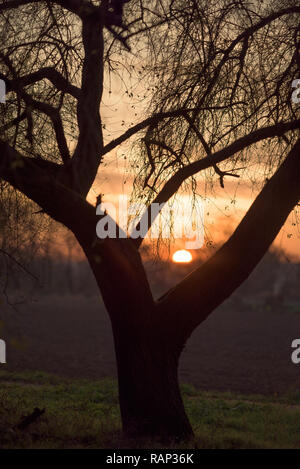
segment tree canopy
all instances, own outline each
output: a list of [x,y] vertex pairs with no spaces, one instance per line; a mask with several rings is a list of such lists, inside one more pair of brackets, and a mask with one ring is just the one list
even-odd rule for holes
[[[129,433],[191,435],[191,428],[184,412],[177,380],[177,366],[180,353],[192,331],[247,278],[264,255],[300,198],[300,129],[299,101],[293,99],[293,84],[300,76],[300,34],[299,19],[300,7],[296,0],[233,1],[219,0],[98,0],[5,0],[0,5],[0,79],[6,82],[6,105],[0,104],[0,178],[40,206],[41,210],[70,229],[75,235],[88,259],[101,291],[112,322],[118,366],[121,410],[124,427]],[[97,220],[96,209],[85,199],[109,152],[130,141],[132,145],[131,156],[135,170],[134,196],[147,202],[148,207],[143,215],[151,224],[150,203],[165,203],[186,183],[196,184],[194,177],[202,172],[214,182],[224,185],[224,178],[238,176],[254,162],[262,166],[264,177],[261,191],[231,237],[211,258],[158,300],[154,301],[138,250],[144,238],[97,239],[95,231]],[[103,97],[117,76],[127,84],[133,79],[142,93],[137,114],[130,124],[121,121],[119,133],[105,119]],[[152,383],[157,383],[158,393],[152,390]]]

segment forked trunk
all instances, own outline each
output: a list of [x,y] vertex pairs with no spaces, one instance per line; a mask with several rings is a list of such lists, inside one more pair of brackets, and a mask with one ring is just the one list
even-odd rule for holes
[[194,435],[184,408],[180,392],[178,380],[178,364],[181,348],[176,345],[171,326],[164,323],[163,317],[156,307],[138,251],[127,243],[115,242],[117,255],[105,265],[107,251],[103,251],[102,262],[95,262],[95,255],[86,250],[87,256],[101,291],[112,325],[115,346],[118,374],[119,398],[123,431],[125,435],[135,438],[158,438],[165,441],[187,439]]
[[285,160],[260,193],[231,237],[214,255],[161,298],[158,302],[154,302],[140,255],[131,239],[107,239],[103,242],[93,238],[87,224],[80,223],[74,232],[78,231],[78,239],[85,251],[99,286],[112,323],[118,368],[119,392],[123,429],[127,435],[135,437],[162,437],[166,439],[182,439],[191,437],[193,433],[182,403],[177,376],[179,356],[183,346],[195,328],[245,280],[257,265],[275,238],[292,209],[298,203],[300,195],[300,138]]

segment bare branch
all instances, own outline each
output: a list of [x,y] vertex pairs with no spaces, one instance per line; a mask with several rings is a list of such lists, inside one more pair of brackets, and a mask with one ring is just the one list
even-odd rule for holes
[[58,90],[71,95],[77,99],[79,99],[80,95],[80,89],[70,83],[65,77],[52,67],[46,67],[40,69],[37,71],[25,76],[20,77],[11,81],[11,86],[15,89],[26,86],[30,85],[44,79],[48,79],[56,88]]
[[1,134],[5,131],[12,127],[13,127],[21,122],[27,118],[27,114],[28,113],[24,112],[17,117],[11,121],[1,127],[0,128],[0,134]]
[[[65,8],[71,12],[76,14],[81,17],[94,11],[96,11],[96,7],[90,2],[86,0],[48,0],[49,3],[55,3]],[[14,9],[25,5],[42,2],[44,0],[4,0],[0,7],[0,11],[2,11],[10,9]]]
[[[219,175],[220,179],[220,184],[221,188],[224,188],[224,178],[225,176],[229,176],[237,178],[241,177],[240,176],[239,174],[236,174],[232,172],[224,171],[220,170],[217,165],[215,165],[213,166],[216,173],[217,174]],[[239,170],[237,167],[236,171]],[[242,169],[241,167],[240,169]]]
[[52,123],[55,133],[58,147],[62,160],[65,164],[69,162],[70,158],[70,155],[67,143],[59,110],[48,104],[34,99],[27,93],[25,91],[11,85],[11,81],[6,78],[5,80],[7,84],[7,92],[14,91],[23,99],[27,106],[27,113],[29,109],[35,109],[41,111],[51,119]]
[[[68,147],[59,110],[50,105],[50,104],[35,100],[22,88],[22,79],[19,80],[10,59],[1,52],[0,56],[9,69],[13,76],[12,80],[0,73],[0,78],[5,79],[7,93],[14,91],[25,103],[27,107],[26,116],[32,119],[31,114],[31,110],[34,109],[41,111],[51,119],[56,136],[58,146],[63,162],[66,163],[70,160],[70,156]],[[26,77],[25,80],[26,85]]]
[[[204,264],[194,271],[179,284],[163,296],[158,306],[159,311],[163,309],[165,323],[175,322],[176,326],[173,330],[179,343],[183,344],[198,325],[246,279],[261,259],[275,238],[289,214],[298,202],[300,198],[300,138],[288,155],[288,156],[260,193],[234,233],[221,249]],[[216,278],[221,280],[216,283]]]
[[5,256],[7,257],[13,262],[17,265],[26,273],[37,281],[38,281],[38,278],[31,272],[22,264],[13,256],[9,253],[1,248],[0,249],[0,253]]
[[[224,161],[231,157],[236,153],[243,150],[253,144],[270,137],[285,135],[286,132],[300,128],[300,119],[291,122],[278,124],[259,129],[246,136],[242,137],[223,149],[211,154],[203,159],[196,161],[180,169],[168,180],[152,202],[160,205],[166,203],[178,190],[183,182],[188,178],[205,169],[211,167],[215,167],[215,165]],[[139,229],[142,224],[142,220],[146,218],[148,230],[154,221],[154,220],[151,216],[151,203],[137,225],[136,229]],[[146,233],[141,237],[133,240],[137,247],[140,246]]]
[[74,175],[73,188],[78,191],[83,195],[87,194],[96,176],[98,168],[101,162],[101,157],[103,146],[102,128],[100,114],[100,106],[103,90],[103,54],[104,50],[103,35],[103,27],[100,22],[92,18],[83,19],[82,31],[84,50],[85,55],[82,69],[81,92],[77,107],[77,116],[79,132],[78,142],[72,160],[72,170]]
[[103,156],[121,144],[140,131],[150,126],[155,126],[165,119],[172,117],[177,117],[185,115],[185,114],[194,110],[194,108],[190,109],[186,108],[180,108],[172,111],[156,113],[130,128],[120,136],[113,140],[109,143],[103,147],[102,156]]

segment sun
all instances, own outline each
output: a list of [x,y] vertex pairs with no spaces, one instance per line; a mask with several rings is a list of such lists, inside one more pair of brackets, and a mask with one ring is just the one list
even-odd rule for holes
[[190,252],[186,250],[179,250],[175,252],[172,257],[173,262],[178,263],[188,263],[192,261],[192,256]]

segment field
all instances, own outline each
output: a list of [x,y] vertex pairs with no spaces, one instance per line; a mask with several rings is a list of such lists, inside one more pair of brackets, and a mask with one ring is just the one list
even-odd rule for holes
[[[100,298],[94,296],[72,295],[51,295],[24,302],[13,309],[2,303],[1,308],[2,329],[0,336],[7,341],[7,364],[0,367],[0,448],[134,448],[139,447],[158,448],[166,446],[159,442],[138,442],[121,438],[114,353],[110,325]],[[180,377],[186,409],[195,432],[195,441],[179,447],[202,448],[300,448],[300,366],[291,362],[291,341],[300,337],[300,313],[298,304],[294,307],[286,307],[281,311],[255,304],[239,304],[229,301],[221,307],[193,334],[184,351],[180,365]],[[36,407],[46,410],[43,415],[24,430],[18,428],[23,416],[31,415]]]
[[[160,442],[148,441],[137,442],[123,439],[120,432],[120,419],[116,384],[114,380],[108,379],[97,381],[63,379],[40,372],[18,373],[0,372],[1,395],[0,417],[0,448],[135,448],[139,447],[152,448],[167,447]],[[170,448],[300,448],[300,393],[275,399],[259,396],[236,395],[228,393],[197,391],[192,385],[182,385],[185,406],[195,432],[195,440],[187,444],[170,444]],[[41,409],[45,408],[45,412],[40,418],[24,429],[17,428],[23,417],[29,414],[37,407]]]
[[[275,395],[300,389],[300,365],[293,364],[291,360],[291,344],[293,339],[300,338],[300,307],[292,311],[277,311],[242,305],[235,306],[229,301],[217,310],[197,329],[188,342],[183,354],[180,366],[180,380],[203,390],[229,391],[237,393]],[[116,369],[111,327],[102,303],[99,297],[90,297],[65,295],[40,297],[37,301],[28,302],[17,306],[17,312],[2,305],[0,312],[4,327],[0,335],[7,343],[7,365],[0,365],[1,369],[12,371],[39,370],[70,378],[95,380],[116,376]]]

